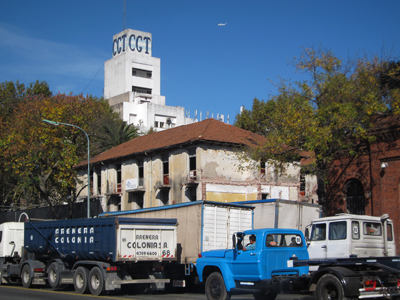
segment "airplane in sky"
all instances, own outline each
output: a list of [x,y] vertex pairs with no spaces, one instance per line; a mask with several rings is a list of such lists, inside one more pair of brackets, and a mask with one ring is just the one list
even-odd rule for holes
[[228,24],[226,23],[218,23],[217,27],[218,26],[224,26]]

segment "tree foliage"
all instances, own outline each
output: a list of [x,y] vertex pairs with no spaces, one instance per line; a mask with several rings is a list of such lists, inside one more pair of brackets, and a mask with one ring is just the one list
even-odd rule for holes
[[344,63],[330,51],[324,50],[305,49],[301,57],[296,60],[296,69],[308,75],[308,80],[288,84],[282,80],[278,85],[278,94],[265,101],[254,100],[252,110],[246,110],[236,117],[235,125],[240,127],[266,136],[266,142],[263,146],[251,153],[253,158],[266,160],[274,164],[282,170],[286,162],[298,160],[303,153],[313,153],[313,159],[314,163],[307,166],[308,171],[324,175],[328,165],[339,153],[353,156],[357,155],[356,145],[361,141],[373,141],[374,137],[370,133],[373,123],[373,116],[384,113],[400,114],[400,87],[399,83],[400,63],[381,61],[377,58],[370,59],[363,57]]
[[82,161],[87,159],[87,139],[85,134],[77,128],[63,125],[55,126],[44,123],[43,119],[75,125],[83,129],[90,138],[90,156],[107,149],[110,145],[105,145],[98,139],[99,135],[104,138],[110,133],[104,131],[103,124],[110,128],[121,126],[122,122],[116,114],[112,112],[107,101],[90,96],[85,97],[60,94],[52,95],[46,83],[31,84],[28,89],[18,82],[15,84],[7,82],[0,85],[1,116],[0,153],[1,180],[5,183],[1,190],[2,204],[7,207],[14,203],[27,206],[35,204],[55,205],[66,201],[72,209],[72,204],[79,195],[80,191],[76,189],[77,183],[76,171],[72,167]]

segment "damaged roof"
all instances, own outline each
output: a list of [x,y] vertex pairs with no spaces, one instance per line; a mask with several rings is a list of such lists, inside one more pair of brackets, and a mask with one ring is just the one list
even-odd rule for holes
[[[198,122],[173,128],[159,132],[155,132],[144,136],[141,136],[110,149],[91,158],[89,163],[94,163],[106,161],[146,152],[158,150],[184,144],[202,141],[204,142],[225,143],[241,146],[242,145],[250,147],[254,146],[261,145],[265,139],[263,136],[251,132],[222,122],[211,118]],[[85,160],[74,167],[79,167],[88,164]]]

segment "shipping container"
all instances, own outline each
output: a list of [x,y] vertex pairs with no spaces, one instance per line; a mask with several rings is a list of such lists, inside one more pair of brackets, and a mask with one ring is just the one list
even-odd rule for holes
[[120,216],[124,216],[132,218],[174,218],[178,221],[177,239],[178,247],[178,262],[185,264],[194,263],[198,257],[198,253],[215,249],[227,249],[232,248],[232,233],[247,230],[253,228],[253,207],[246,205],[227,203],[203,201],[197,201],[188,203],[127,211],[109,212],[101,214],[98,217]]
[[301,230],[303,233],[306,226],[310,224],[313,220],[321,217],[322,209],[320,205],[288,200],[276,199],[267,199],[264,200],[234,202],[241,205],[248,205],[254,208],[254,229],[269,228],[288,228]]

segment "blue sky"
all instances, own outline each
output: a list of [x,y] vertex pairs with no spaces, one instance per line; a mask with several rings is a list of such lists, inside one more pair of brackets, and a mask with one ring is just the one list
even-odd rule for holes
[[[165,96],[167,105],[185,107],[193,117],[196,109],[205,118],[207,111],[215,116],[219,113],[228,116],[231,125],[241,105],[250,108],[254,98],[266,100],[277,91],[273,83],[279,79],[302,80],[304,75],[297,73],[292,65],[293,59],[301,54],[303,48],[320,47],[329,48],[338,56],[344,59],[358,55],[400,57],[400,0],[289,0],[126,0],[126,28],[153,33],[153,56],[161,59],[161,94]],[[38,80],[47,82],[54,93],[92,94],[99,97],[103,96],[104,76],[104,62],[112,57],[112,37],[123,30],[123,0],[0,0],[0,82],[17,80],[26,84]],[[228,23],[218,28],[217,23]]]

